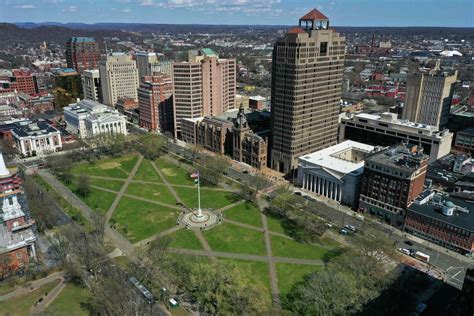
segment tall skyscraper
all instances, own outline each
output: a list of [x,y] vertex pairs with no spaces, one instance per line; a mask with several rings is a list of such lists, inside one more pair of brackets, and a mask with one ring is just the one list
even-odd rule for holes
[[210,49],[206,48],[199,50],[195,50],[189,51],[188,58],[188,62],[173,63],[174,100],[175,122],[175,135],[180,136],[181,119],[186,118],[195,118],[203,116],[215,116],[235,107],[236,81],[236,63],[235,59],[220,59],[217,54]]
[[100,79],[102,90],[103,103],[113,107],[119,98],[130,98],[136,101],[138,100],[137,91],[139,84],[137,67],[135,62],[130,56],[123,53],[110,53],[100,63],[99,67],[100,73]]
[[72,68],[79,72],[89,69],[96,69],[101,58],[101,54],[98,43],[93,38],[87,37],[72,37],[67,40],[66,46],[66,56],[67,64],[68,68]]
[[152,52],[137,51],[135,54],[136,62],[138,71],[139,79],[141,82],[144,76],[149,76],[153,74],[152,69],[158,62],[158,57],[156,53]]
[[158,74],[160,75],[146,76],[143,77],[138,90],[139,116],[139,125],[152,131],[160,130],[161,132],[173,130],[173,87],[171,77],[164,74]]
[[410,75],[407,80],[406,99],[402,115],[402,118],[413,122],[428,125],[435,126],[441,129],[445,127],[448,121],[453,93],[453,88],[457,78],[457,71],[449,73],[441,71],[439,65],[439,60],[437,64],[428,74],[418,73]]
[[91,70],[84,70],[81,74],[81,78],[83,90],[84,99],[88,100],[92,100],[98,102],[102,102],[102,93],[100,81],[100,75],[98,69]]
[[298,157],[334,145],[337,139],[338,119],[343,69],[345,44],[345,38],[329,26],[329,19],[315,8],[299,19],[299,27],[294,27],[275,43],[273,53],[271,101],[272,127],[271,168],[287,174],[297,168]]

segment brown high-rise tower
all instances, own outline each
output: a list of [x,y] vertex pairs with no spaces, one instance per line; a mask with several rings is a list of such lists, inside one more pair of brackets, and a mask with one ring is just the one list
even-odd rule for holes
[[93,38],[87,37],[72,37],[67,40],[66,46],[66,54],[67,66],[74,69],[78,72],[85,70],[96,69],[98,65],[101,58],[101,52],[99,48],[99,44]]
[[314,9],[299,19],[299,27],[295,27],[288,31],[285,36],[276,41],[273,52],[271,105],[272,121],[272,135],[271,168],[286,173],[297,168],[298,157],[336,144],[338,122],[338,118],[344,60],[345,38],[329,27],[329,19],[318,10]]

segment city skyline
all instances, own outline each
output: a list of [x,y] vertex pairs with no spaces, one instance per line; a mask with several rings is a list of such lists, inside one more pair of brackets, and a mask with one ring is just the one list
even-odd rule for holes
[[[320,1],[298,0],[99,0],[95,1],[63,0],[16,1],[5,0],[0,3],[0,22],[49,22],[70,23],[74,22],[87,23],[145,23],[168,24],[221,24],[244,25],[293,25],[295,20],[302,13],[314,7],[328,15],[336,26],[435,26],[458,27],[474,27],[472,15],[474,4],[467,0],[455,0],[447,2],[440,2],[433,0],[420,0],[415,7],[411,0],[401,0],[396,2],[367,0],[324,0]],[[442,19],[435,13],[443,12]]]

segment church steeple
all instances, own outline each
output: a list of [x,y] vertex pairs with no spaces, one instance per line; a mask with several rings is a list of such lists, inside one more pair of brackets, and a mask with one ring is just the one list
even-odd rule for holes
[[234,123],[235,128],[240,129],[246,129],[248,128],[248,124],[244,110],[244,108],[242,104],[240,105],[239,111],[235,120]]

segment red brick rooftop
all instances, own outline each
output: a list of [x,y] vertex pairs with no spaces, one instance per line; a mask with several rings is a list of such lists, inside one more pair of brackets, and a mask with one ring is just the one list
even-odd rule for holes
[[312,20],[310,21],[317,20],[330,20],[325,15],[316,9],[313,9],[302,17],[301,16],[300,20]]
[[288,32],[288,34],[294,34],[305,33],[307,32],[302,29],[303,28],[298,27],[295,27],[291,28]]

